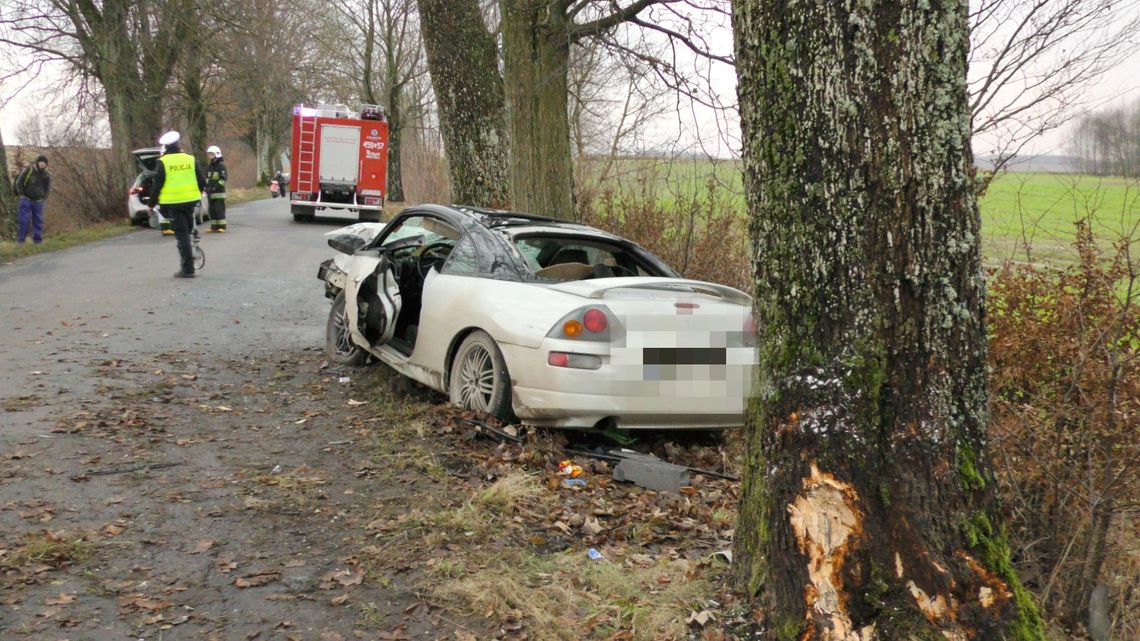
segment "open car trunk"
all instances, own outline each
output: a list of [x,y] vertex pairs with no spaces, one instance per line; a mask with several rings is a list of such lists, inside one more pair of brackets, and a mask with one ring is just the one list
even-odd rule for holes
[[158,147],[144,148],[133,150],[132,153],[136,159],[136,163],[140,172],[153,172],[156,170],[158,159],[162,154],[162,149]]

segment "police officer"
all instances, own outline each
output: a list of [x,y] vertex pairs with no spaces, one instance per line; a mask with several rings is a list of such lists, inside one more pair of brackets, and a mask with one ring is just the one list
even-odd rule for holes
[[180,135],[177,131],[168,131],[157,140],[165,149],[157,164],[153,188],[164,216],[171,220],[181,260],[181,269],[173,275],[178,278],[194,278],[195,274],[190,235],[194,224],[194,209],[206,187],[204,173],[192,155],[181,152]]
[[208,197],[209,214],[211,222],[210,232],[223,233],[227,231],[226,224],[225,206],[227,171],[220,148],[215,144],[207,148],[207,155],[209,162],[206,171],[206,190]]

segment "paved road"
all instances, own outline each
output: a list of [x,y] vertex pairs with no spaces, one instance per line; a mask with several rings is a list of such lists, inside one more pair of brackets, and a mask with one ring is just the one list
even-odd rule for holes
[[207,354],[225,355],[323,345],[323,333],[328,304],[315,277],[319,262],[332,255],[322,234],[352,220],[327,220],[313,224],[294,224],[284,200],[263,200],[230,208],[228,234],[203,234],[202,246],[207,255],[206,266],[193,281],[172,278],[180,263],[173,237],[164,237],[154,230],[145,230],[67,250],[33,256],[0,267],[0,398],[32,394],[49,395],[89,394],[97,383],[86,374],[93,359],[128,357],[135,354],[188,349]]
[[418,589],[426,557],[383,552],[371,522],[394,523],[414,506],[452,501],[452,489],[404,465],[375,466],[369,461],[401,459],[409,437],[438,447],[434,432],[415,434],[374,418],[377,371],[332,372],[322,367],[324,325],[329,305],[315,276],[319,262],[333,253],[322,236],[339,222],[296,225],[280,199],[232,207],[229,233],[203,235],[207,264],[194,281],[172,278],[179,262],[173,239],[150,230],[0,266],[0,555],[9,562],[0,573],[0,639],[117,641],[123,639],[178,641],[377,638],[452,638],[455,626],[483,625],[456,614],[438,620]]

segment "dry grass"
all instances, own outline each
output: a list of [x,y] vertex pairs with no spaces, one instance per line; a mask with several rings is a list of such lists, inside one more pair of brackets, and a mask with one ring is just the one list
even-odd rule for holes
[[260,485],[275,487],[285,490],[303,491],[327,483],[325,478],[315,474],[308,468],[303,466],[293,471],[279,474],[264,474],[253,477],[252,481]]
[[545,554],[538,553],[525,545],[526,525],[537,515],[545,513],[559,497],[545,488],[538,476],[517,469],[488,486],[474,492],[462,505],[436,514],[431,520],[434,531],[464,544],[462,554],[433,559],[428,564],[434,598],[463,613],[499,621],[501,626],[536,641],[607,639],[620,632],[622,639],[647,640],[688,638],[687,618],[713,590],[703,577],[711,573],[692,562],[667,556],[657,558],[637,553],[640,548],[625,548],[629,556],[590,561],[583,548]]
[[56,232],[50,225],[46,227],[44,243],[37,245],[29,241],[23,244],[18,244],[14,241],[0,240],[0,263],[7,262],[35,254],[60,250],[128,233],[133,229],[124,222],[120,223],[92,223],[82,228],[77,228],[66,231]]
[[610,638],[619,631],[627,632],[623,639],[642,640],[683,639],[688,637],[687,619],[703,597],[711,592],[710,585],[694,576],[695,565],[684,560],[615,559],[591,562],[581,549],[543,556],[525,553],[490,565],[463,578],[451,581],[435,591],[435,597],[471,614],[498,618],[508,625],[523,625],[528,638],[538,641],[561,641]]
[[28,534],[11,549],[0,549],[0,569],[18,569],[24,566],[37,565],[46,565],[57,568],[81,562],[92,556],[95,545],[81,537],[70,537],[63,534],[44,531]]
[[544,491],[537,477],[521,470],[516,470],[487,487],[477,491],[471,498],[458,507],[439,512],[432,519],[432,523],[436,528],[473,542],[499,540],[510,535],[517,528],[510,516],[523,511],[532,511],[537,508]]

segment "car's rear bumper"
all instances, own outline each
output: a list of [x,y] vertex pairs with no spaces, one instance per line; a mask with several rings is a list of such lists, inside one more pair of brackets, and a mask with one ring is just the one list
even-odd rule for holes
[[622,428],[693,429],[718,429],[743,425],[747,397],[750,393],[753,368],[748,364],[725,366],[690,366],[674,372],[675,380],[645,380],[645,369],[614,366],[607,357],[599,370],[589,370],[555,367],[547,364],[548,347],[535,349],[506,344],[499,344],[514,382],[512,393],[515,414],[526,423],[554,427],[590,428],[602,422],[611,422]]

